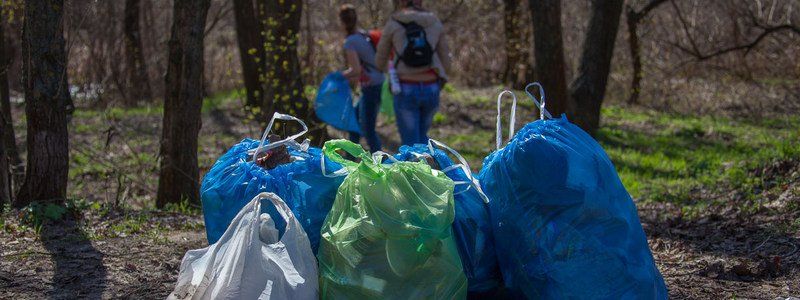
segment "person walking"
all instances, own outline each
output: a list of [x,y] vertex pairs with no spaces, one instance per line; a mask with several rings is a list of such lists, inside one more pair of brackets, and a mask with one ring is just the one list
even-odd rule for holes
[[[357,117],[361,131],[364,136],[371,152],[382,150],[381,141],[376,132],[376,123],[381,101],[381,89],[384,79],[384,75],[376,66],[375,61],[376,49],[367,32],[359,28],[357,15],[354,5],[346,4],[340,7],[339,14],[340,21],[346,36],[343,46],[347,68],[341,73],[352,82],[360,84],[361,97],[357,105]],[[359,144],[361,136],[357,133],[350,132],[350,140]]]
[[450,66],[450,57],[449,48],[445,38],[443,25],[434,13],[422,9],[422,0],[395,0],[396,10],[384,27],[375,58],[378,69],[386,73],[390,62],[390,55],[395,55],[391,62],[396,68],[400,84],[400,93],[395,95],[394,105],[397,125],[403,145],[409,145],[428,142],[428,132],[432,124],[433,118],[439,106],[440,92],[447,79],[447,71]]

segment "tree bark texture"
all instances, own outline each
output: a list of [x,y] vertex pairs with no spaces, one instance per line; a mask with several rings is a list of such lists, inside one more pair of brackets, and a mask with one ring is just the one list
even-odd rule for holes
[[568,96],[565,69],[564,50],[562,37],[561,14],[561,4],[559,0],[529,0],[534,34],[535,73],[537,79],[544,87],[547,95],[546,108],[555,116],[565,113],[568,108]]
[[526,22],[525,16],[521,13],[520,0],[503,0],[505,42],[506,63],[503,81],[516,89],[522,89],[528,82],[532,81],[533,72],[529,57],[529,46],[531,42],[526,31],[523,27]]
[[638,29],[639,17],[631,8],[627,12],[626,17],[628,33],[629,51],[632,62],[632,76],[630,90],[630,95],[627,102],[629,104],[638,104],[641,86],[641,80],[643,76],[642,72],[641,51],[640,43],[638,35]]
[[242,68],[242,74],[246,92],[246,105],[250,108],[256,107],[260,108],[264,98],[261,76],[265,70],[264,43],[261,27],[256,16],[257,10],[252,0],[234,0],[233,2],[238,46]]
[[4,212],[6,204],[11,203],[11,185],[9,171],[8,157],[7,157],[5,148],[0,144],[0,216]]
[[[3,107],[0,111],[0,137],[4,138],[0,146],[0,214],[4,211],[5,205],[11,202],[11,186],[9,173],[10,171],[8,149],[9,148],[6,142],[7,131],[11,130],[13,139],[13,124],[10,119],[10,114],[6,116],[6,109],[10,104],[9,86],[7,77],[9,65],[9,56],[5,46],[7,43],[4,36],[4,28],[5,20],[0,18],[0,103]],[[4,15],[2,6],[0,6],[0,17]]]
[[[8,76],[13,56],[12,51],[5,45],[11,45],[11,41],[5,37],[5,24],[4,21],[0,23],[0,124],[4,128],[0,134],[2,140],[2,144],[5,148],[5,153],[8,157],[8,163],[11,168],[21,167],[22,161],[19,154],[18,148],[16,143],[11,112],[10,95],[9,80]],[[0,15],[3,15],[3,9],[0,5]]]
[[25,2],[23,33],[23,78],[26,104],[27,126],[27,165],[24,181],[14,203],[15,207],[22,207],[33,201],[58,204],[63,202],[66,196],[69,162],[69,147],[67,125],[68,112],[73,108],[68,90],[67,79],[67,58],[65,50],[65,40],[63,34],[63,0],[30,0]]
[[204,48],[203,44],[206,19],[211,0],[175,0],[173,8],[173,23],[169,43],[168,64],[165,79],[164,114],[160,153],[160,172],[156,203],[157,207],[162,208],[168,203],[179,203],[186,200],[192,203],[199,203],[199,172],[197,160],[198,134],[201,127],[201,110],[203,98],[203,77],[204,61],[203,54]]
[[570,107],[572,121],[590,134],[595,135],[600,123],[600,112],[607,84],[614,47],[624,0],[593,0],[590,20],[583,47],[582,54],[577,76],[570,86],[570,92],[573,103]]
[[149,101],[152,97],[152,92],[147,73],[147,67],[143,51],[140,26],[140,14],[141,0],[125,0],[124,25],[124,38],[127,72],[126,101],[126,105],[133,106],[142,101]]
[[631,6],[627,6],[626,13],[626,17],[628,33],[629,51],[632,62],[632,75],[630,89],[630,95],[626,103],[633,105],[639,103],[639,99],[641,92],[641,82],[644,76],[642,64],[640,40],[638,34],[638,25],[650,12],[668,0],[650,0],[641,10],[637,11]]
[[[290,114],[306,121],[310,131],[307,136],[315,142],[322,142],[326,136],[325,125],[318,121],[309,102],[305,97],[298,55],[298,40],[302,11],[302,0],[258,0],[264,5],[259,7],[259,13],[263,15],[262,21],[265,26],[265,46],[266,68],[264,76],[264,90],[265,100],[262,105],[265,120],[275,112]],[[278,133],[284,136],[300,130],[298,125],[291,123],[287,124],[277,124]]]

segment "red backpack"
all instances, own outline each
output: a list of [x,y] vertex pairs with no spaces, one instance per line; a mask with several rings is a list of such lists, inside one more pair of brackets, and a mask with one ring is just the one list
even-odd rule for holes
[[[382,36],[382,31],[379,29],[372,29],[365,33],[362,32],[365,38],[367,38],[370,43],[375,51],[377,50],[377,46]],[[369,82],[369,78],[367,75],[366,63],[362,62],[362,72],[359,81],[363,83]],[[372,65],[374,68],[374,64],[369,64]]]
[[374,48],[376,49],[379,42],[382,36],[382,31],[379,29],[373,29],[368,31],[368,37]]

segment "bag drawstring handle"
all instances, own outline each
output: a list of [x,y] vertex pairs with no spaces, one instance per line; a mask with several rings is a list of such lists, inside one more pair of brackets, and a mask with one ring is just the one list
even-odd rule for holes
[[502,145],[503,135],[502,137],[501,110],[501,102],[504,95],[509,94],[511,95],[513,100],[512,107],[510,115],[509,132],[509,139],[513,138],[514,133],[515,117],[517,103],[517,99],[515,94],[509,90],[504,90],[498,95],[497,100],[496,135],[496,149],[500,149]]
[[[418,161],[416,162],[421,162],[426,163],[427,158],[436,159],[433,155],[427,153],[423,153],[409,152]],[[454,196],[455,195],[461,194],[468,191],[471,187],[469,181],[454,181],[455,186],[463,185],[467,185],[467,188],[457,192],[454,192]],[[453,170],[461,168],[461,164],[454,164],[438,171],[445,173],[445,174]]]
[[396,158],[389,154],[383,151],[377,151],[372,154],[372,159],[375,164],[381,164],[384,156],[394,163],[400,162]]
[[[258,154],[275,148],[284,145],[288,145],[306,153],[310,141],[307,139],[301,144],[295,140],[308,132],[308,126],[300,119],[290,115],[275,112],[262,136],[258,147],[253,151],[252,160],[256,159]],[[281,140],[274,142],[270,142],[269,144],[265,145],[268,135],[271,131],[274,124],[275,120],[294,121],[298,122],[302,126],[303,130],[298,133]]]
[[435,148],[434,145],[444,149],[454,155],[460,163],[452,165],[442,170],[442,172],[446,173],[455,169],[460,168],[465,174],[469,180],[469,182],[459,182],[456,184],[468,184],[467,188],[456,194],[459,194],[468,191],[470,187],[475,188],[485,203],[489,203],[489,199],[483,191],[478,180],[474,176],[468,163],[464,157],[454,149],[439,141],[430,138],[427,146],[432,156],[435,152]]
[[256,196],[250,204],[253,205],[253,212],[255,213],[256,221],[259,225],[255,226],[255,230],[259,229],[261,221],[259,217],[261,210],[261,201],[268,198],[280,216],[282,217],[286,224],[286,228],[284,234],[279,240],[282,243],[287,232],[292,231],[296,231],[300,224],[286,203],[276,194],[269,192],[262,192]]
[[[322,174],[326,177],[335,177],[347,175],[348,171],[347,169],[356,167],[358,163],[346,159],[336,152],[338,150],[342,150],[355,157],[360,157],[362,161],[372,159],[362,146],[347,140],[340,139],[336,140],[331,140],[324,143],[320,161]],[[325,164],[325,160],[326,156],[332,161],[343,165],[343,168],[331,174],[327,174]]]
[[[525,88],[525,92],[528,96],[536,105],[540,112],[540,119],[543,120],[546,118],[548,119],[552,119],[552,116],[549,111],[546,110],[545,105],[546,104],[545,99],[545,92],[543,86],[537,82],[533,82],[528,84]],[[529,90],[530,86],[534,86],[538,87],[539,93],[540,96],[538,100]]]

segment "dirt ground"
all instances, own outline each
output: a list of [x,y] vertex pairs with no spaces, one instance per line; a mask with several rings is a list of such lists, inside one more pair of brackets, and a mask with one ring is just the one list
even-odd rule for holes
[[[164,212],[112,205],[119,202],[152,202],[155,168],[152,162],[124,166],[123,161],[137,159],[134,154],[157,152],[157,143],[135,141],[127,136],[157,141],[159,117],[155,114],[108,121],[106,126],[73,133],[73,146],[107,165],[119,165],[124,173],[103,171],[94,166],[79,170],[80,183],[70,187],[77,197],[93,202],[104,202],[104,206],[87,209],[65,221],[40,227],[40,233],[21,222],[19,216],[7,215],[0,236],[0,299],[73,299],[77,298],[104,299],[163,299],[173,290],[184,252],[207,245],[202,219],[198,211]],[[671,299],[781,299],[800,296],[800,224],[795,224],[800,218],[800,162],[778,162],[762,171],[793,178],[777,192],[760,196],[767,201],[757,209],[747,210],[721,203],[696,212],[694,217],[687,219],[679,206],[661,203],[637,203],[641,219],[659,268],[665,278]],[[243,136],[254,136],[254,126],[231,126],[240,116],[212,111],[204,122],[202,135],[215,137],[206,141],[213,146],[201,149],[202,167],[205,171],[220,153]],[[492,129],[494,120],[492,109],[482,109],[483,115],[460,110],[458,105],[444,104],[443,112],[461,121],[447,128],[437,129],[443,132],[459,132],[469,128]],[[102,144],[122,147],[123,151],[109,151],[97,154]],[[737,191],[732,191],[730,195],[713,195],[714,199],[738,199]],[[386,138],[387,149],[396,145],[398,141]],[[218,139],[213,134],[225,135],[225,139]],[[124,143],[111,141],[117,139],[128,140]],[[381,131],[386,136],[391,127]]]
[[[149,221],[135,234],[110,237],[104,237],[113,224],[125,223],[131,214],[112,214],[99,218],[86,217],[80,221],[68,221],[43,227],[41,239],[31,230],[12,230],[0,236],[0,299],[73,299],[78,298],[129,299],[163,299],[172,291],[179,269],[181,259],[186,250],[205,246],[205,238],[201,217],[172,213],[160,213],[147,216]],[[672,299],[784,299],[790,296],[800,296],[800,233],[783,234],[775,227],[799,216],[776,213],[777,211],[749,214],[733,211],[711,211],[697,220],[687,221],[669,215],[677,215],[674,206],[647,204],[639,208],[654,256],[665,279]],[[6,224],[11,228],[20,228],[13,224]]]

